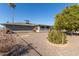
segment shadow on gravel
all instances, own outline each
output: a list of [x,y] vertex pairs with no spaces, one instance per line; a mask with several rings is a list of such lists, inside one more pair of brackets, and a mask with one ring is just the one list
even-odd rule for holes
[[23,55],[30,52],[28,51],[31,49],[32,49],[29,45],[31,44],[29,44],[26,46],[18,44],[15,45],[11,48],[9,52],[6,53],[2,56],[19,56]]
[[63,32],[66,33],[68,35],[72,35],[79,36],[79,33],[74,32],[74,33],[67,32]]

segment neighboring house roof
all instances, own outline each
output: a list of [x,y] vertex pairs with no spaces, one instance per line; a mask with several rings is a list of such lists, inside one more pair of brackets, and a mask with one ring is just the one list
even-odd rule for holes
[[1,25],[14,25],[25,26],[36,26],[34,24],[30,24],[22,23],[1,23]]
[[39,24],[35,24],[29,23],[31,24],[21,23],[0,23],[2,25],[14,25],[25,26],[51,26],[49,25]]
[[36,25],[39,26],[51,26],[51,25],[39,24]]

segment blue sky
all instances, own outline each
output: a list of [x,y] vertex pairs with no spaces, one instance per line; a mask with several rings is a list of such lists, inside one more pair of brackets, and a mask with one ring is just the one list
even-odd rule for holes
[[[14,21],[17,22],[24,22],[24,20],[30,20],[32,23],[37,24],[43,24],[50,25],[54,24],[55,20],[55,15],[59,13],[66,7],[71,5],[73,4],[65,3],[16,3],[16,7],[14,11],[15,16]],[[12,10],[7,3],[3,3],[1,4],[0,5],[0,23],[1,23],[8,22],[6,21],[12,22]]]

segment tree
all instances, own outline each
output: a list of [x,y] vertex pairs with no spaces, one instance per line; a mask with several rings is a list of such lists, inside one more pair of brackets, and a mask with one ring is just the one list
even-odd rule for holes
[[67,7],[61,12],[62,13],[57,14],[55,18],[56,18],[54,28],[58,30],[63,30],[64,29],[68,31],[77,31],[79,28],[79,5],[75,5]]

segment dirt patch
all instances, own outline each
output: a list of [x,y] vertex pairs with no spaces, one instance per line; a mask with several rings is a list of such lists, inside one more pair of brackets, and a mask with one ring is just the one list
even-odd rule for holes
[[[3,53],[0,55],[7,56],[20,56],[26,53],[28,53],[31,48],[30,48],[29,44],[27,44],[22,40],[21,36],[17,36],[19,35],[11,30],[6,29],[4,30],[0,30],[0,53]],[[25,36],[27,36],[26,34]],[[23,37],[24,37],[24,36],[23,35]]]
[[14,33],[10,30],[0,30],[0,52],[5,52],[9,51],[12,46],[16,44],[16,42],[15,37],[11,34]]

